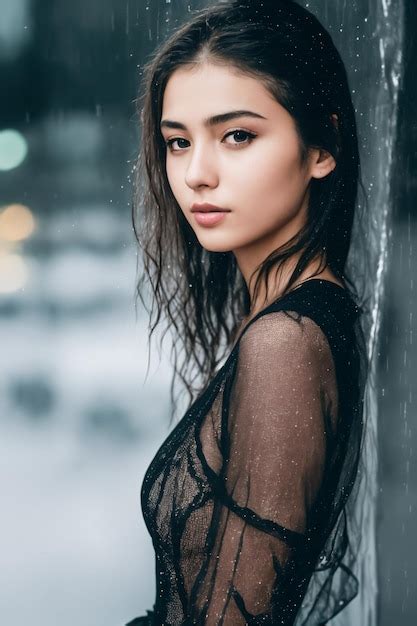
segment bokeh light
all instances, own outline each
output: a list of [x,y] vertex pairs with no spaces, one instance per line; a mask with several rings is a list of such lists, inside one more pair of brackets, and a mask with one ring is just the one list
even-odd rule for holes
[[5,294],[14,292],[24,287],[27,282],[29,272],[27,264],[19,254],[13,253],[0,249],[0,294]]
[[26,141],[22,134],[15,130],[11,129],[7,129],[0,131],[0,171],[8,171],[20,166],[26,157],[28,150],[27,142]]
[[35,228],[35,220],[32,213],[28,207],[22,204],[15,203],[17,204],[11,204],[0,210],[0,241],[3,240],[11,242],[24,240],[31,235]]

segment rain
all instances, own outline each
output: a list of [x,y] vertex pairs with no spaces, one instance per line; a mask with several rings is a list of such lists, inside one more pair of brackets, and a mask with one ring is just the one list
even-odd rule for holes
[[[0,448],[2,509],[0,610],[1,624],[45,626],[119,626],[152,606],[155,594],[153,547],[140,511],[139,490],[145,470],[168,432],[171,367],[168,353],[153,353],[148,376],[147,314],[135,305],[138,251],[131,223],[132,177],[140,139],[135,104],[142,66],[152,52],[189,14],[214,2],[186,0],[1,0],[0,41],[1,100],[0,105]],[[371,266],[364,269],[370,305],[368,354],[373,358],[372,384],[367,396],[370,418],[367,445],[371,497],[362,511],[367,521],[361,558],[361,593],[332,623],[338,626],[358,624],[358,615],[368,615],[366,626],[412,625],[417,620],[417,576],[416,553],[417,495],[415,393],[417,360],[415,275],[417,239],[414,200],[417,182],[415,102],[417,97],[414,70],[417,52],[411,41],[417,25],[417,8],[412,0],[300,0],[328,29],[345,60],[357,116],[364,185],[370,203],[365,226]]]

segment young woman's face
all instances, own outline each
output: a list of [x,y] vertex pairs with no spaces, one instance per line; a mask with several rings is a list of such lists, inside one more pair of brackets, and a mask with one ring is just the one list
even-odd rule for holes
[[[301,167],[299,142],[293,119],[283,106],[277,103],[260,82],[255,79],[237,74],[228,68],[206,64],[197,68],[181,68],[175,71],[168,81],[164,94],[161,130],[164,140],[168,142],[166,158],[167,177],[174,196],[201,245],[209,251],[233,251],[243,272],[264,259],[269,253],[298,232],[305,220],[308,201],[308,187],[311,177],[326,175],[330,170],[325,161],[320,164],[310,158],[308,164]],[[208,203],[227,210],[216,224],[204,224],[191,209],[194,203]],[[253,113],[207,125],[205,120],[214,116],[244,110]]]

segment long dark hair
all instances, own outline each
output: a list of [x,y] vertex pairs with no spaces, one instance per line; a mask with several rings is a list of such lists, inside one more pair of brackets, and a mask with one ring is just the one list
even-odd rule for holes
[[[164,312],[169,323],[160,341],[169,329],[173,331],[174,373],[171,386],[172,410],[176,408],[173,391],[175,378],[178,374],[189,393],[191,403],[207,384],[234,340],[242,318],[250,312],[250,295],[232,252],[210,252],[202,247],[173,196],[165,171],[166,145],[159,129],[164,91],[168,80],[176,69],[208,62],[236,68],[245,75],[256,78],[293,117],[299,137],[301,163],[305,162],[310,147],[327,150],[336,160],[335,170],[324,178],[311,180],[307,223],[297,235],[268,256],[256,271],[255,296],[263,279],[268,286],[268,274],[298,252],[302,252],[285,289],[285,293],[312,260],[325,252],[327,264],[349,291],[361,310],[363,304],[354,281],[348,274],[346,265],[357,201],[358,183],[362,186],[355,114],[344,64],[329,34],[314,15],[291,0],[237,0],[222,3],[197,11],[160,46],[144,67],[140,93],[137,100],[141,126],[141,147],[136,169],[135,194],[132,209],[133,228],[144,257],[136,292],[147,309],[143,291],[150,287],[152,294],[149,340]],[[185,353],[182,364],[178,365],[178,340]],[[223,355],[219,349],[224,338],[226,343]],[[199,376],[202,380],[193,388],[194,379]],[[337,126],[331,119],[337,114]],[[191,380],[187,371],[195,372]]]

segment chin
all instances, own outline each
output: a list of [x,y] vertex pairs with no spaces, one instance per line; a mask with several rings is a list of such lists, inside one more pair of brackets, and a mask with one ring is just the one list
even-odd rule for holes
[[222,234],[219,229],[215,234],[214,229],[210,232],[210,229],[196,229],[194,232],[202,248],[203,248],[209,252],[231,252],[233,249],[234,243],[231,238],[224,233]]
[[234,246],[229,242],[223,242],[220,239],[216,242],[214,236],[211,241],[206,240],[209,238],[198,238],[200,244],[203,248],[209,252],[231,252]]
[[205,245],[201,244],[203,248],[209,252],[219,252],[217,253],[224,252],[231,252],[232,248],[229,246],[226,247],[224,246]]

